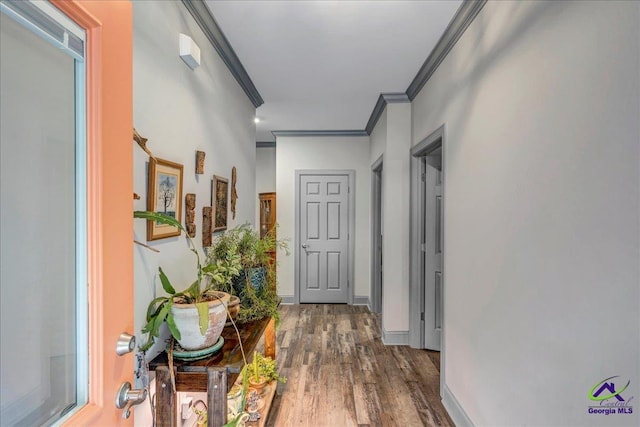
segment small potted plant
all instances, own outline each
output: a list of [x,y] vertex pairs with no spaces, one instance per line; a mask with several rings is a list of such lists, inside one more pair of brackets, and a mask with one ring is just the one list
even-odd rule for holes
[[286,383],[286,378],[279,375],[276,365],[276,361],[269,357],[265,357],[262,353],[254,352],[253,359],[246,367],[246,372],[248,379],[248,387],[255,390],[261,395],[266,384],[274,380],[282,383]]
[[[162,324],[166,323],[171,334],[184,350],[197,350],[211,347],[215,345],[223,329],[227,316],[227,311],[226,307],[230,298],[230,294],[214,289],[214,285],[218,280],[226,281],[235,272],[227,266],[225,271],[221,272],[217,266],[208,266],[207,270],[202,267],[199,254],[193,242],[180,222],[174,218],[165,214],[147,211],[134,211],[134,217],[154,221],[175,227],[184,232],[189,243],[190,249],[196,256],[196,280],[185,290],[177,292],[161,268],[159,268],[159,276],[163,289],[168,295],[155,298],[149,304],[146,316],[146,323],[141,332],[149,334],[149,339],[141,348],[142,352],[148,350],[159,336],[159,329]],[[239,271],[236,267],[235,274]],[[205,277],[209,278],[208,282]]]

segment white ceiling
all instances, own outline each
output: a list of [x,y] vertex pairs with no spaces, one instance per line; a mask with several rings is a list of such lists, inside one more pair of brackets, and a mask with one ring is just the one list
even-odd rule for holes
[[205,0],[208,6],[265,102],[256,112],[261,121],[257,125],[256,141],[274,141],[272,130],[364,130],[380,93],[404,92],[437,42],[460,5],[461,0],[320,1],[237,1]]

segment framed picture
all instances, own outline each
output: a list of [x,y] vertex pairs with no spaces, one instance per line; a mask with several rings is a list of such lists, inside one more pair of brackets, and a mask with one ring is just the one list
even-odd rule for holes
[[[183,165],[157,158],[150,158],[149,165],[147,210],[162,213],[174,217],[177,221],[182,222],[182,195]],[[181,235],[181,231],[176,227],[160,224],[154,221],[147,221],[147,239],[148,241]]]
[[213,232],[227,229],[228,196],[229,184],[228,179],[214,175],[213,179],[212,188],[213,225]]

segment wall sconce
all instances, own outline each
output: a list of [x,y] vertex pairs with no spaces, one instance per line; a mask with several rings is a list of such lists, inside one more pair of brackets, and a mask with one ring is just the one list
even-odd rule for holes
[[180,56],[185,63],[193,70],[200,65],[200,49],[196,43],[188,35],[180,33],[179,36],[179,51]]

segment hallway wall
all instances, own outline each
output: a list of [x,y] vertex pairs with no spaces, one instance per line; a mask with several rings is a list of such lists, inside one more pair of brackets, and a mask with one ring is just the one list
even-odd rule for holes
[[[640,392],[640,141],[640,2],[529,2],[488,2],[413,102],[413,145],[445,123],[445,360],[445,385],[474,425],[639,425],[637,398]],[[589,390],[601,380],[619,375],[618,387],[631,380],[625,399],[635,396],[633,414],[589,415]],[[455,408],[455,400],[445,399],[448,409]]]
[[276,147],[260,147],[256,149],[256,193],[268,192],[272,192],[276,191]]
[[356,204],[355,219],[355,232],[352,236],[355,242],[354,279],[354,291],[357,303],[369,298],[370,290],[370,189],[369,137],[335,137],[278,137],[276,155],[277,168],[276,175],[277,209],[277,221],[279,225],[279,236],[288,240],[291,254],[287,256],[283,253],[278,253],[278,265],[279,294],[288,299],[293,300],[295,280],[295,247],[293,247],[295,232],[295,171],[306,169],[348,169],[355,170],[355,190]]
[[[147,145],[157,157],[180,163],[184,165],[183,194],[196,192],[196,245],[202,245],[202,207],[211,205],[211,178],[215,174],[231,179],[231,168],[237,166],[237,215],[234,221],[229,211],[228,228],[247,222],[254,223],[256,218],[256,163],[254,107],[182,3],[162,1],[133,2],[134,26],[134,124],[139,133],[148,139]],[[165,294],[156,276],[160,265],[178,290],[195,280],[195,257],[188,250],[184,235],[146,243],[146,225],[144,220],[135,220],[134,238],[159,250],[155,253],[136,245],[134,250],[135,326],[139,344],[146,341],[140,334],[147,305],[153,296]],[[148,156],[133,142],[134,160],[134,190],[142,199],[133,202],[133,209],[146,210]],[[178,37],[181,32],[191,36],[200,47],[202,62],[193,72],[178,56]],[[195,150],[206,151],[204,175],[195,175]],[[136,425],[152,425],[145,420],[150,407],[145,404],[136,408]],[[165,345],[161,342],[149,351],[148,357],[152,357]]]
[[[256,193],[275,192],[276,190],[276,147],[258,147],[256,150],[256,171],[255,175],[256,183]],[[259,224],[260,207],[256,198],[256,224]]]
[[408,155],[411,142],[411,103],[388,103],[371,134],[370,159],[370,167],[383,154],[382,191],[383,196],[381,217],[383,261],[382,312],[382,339],[385,344],[408,344],[409,314],[409,245],[410,159]]

